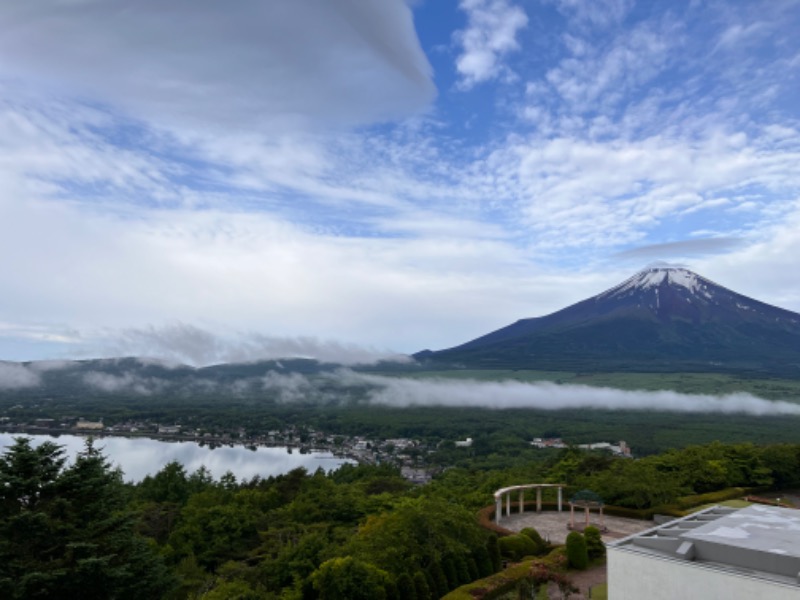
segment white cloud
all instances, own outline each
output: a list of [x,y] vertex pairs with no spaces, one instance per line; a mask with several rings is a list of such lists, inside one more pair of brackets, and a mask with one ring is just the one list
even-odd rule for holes
[[443,379],[419,380],[370,376],[361,376],[365,380],[380,386],[380,390],[371,394],[372,402],[394,406],[463,406],[499,409],[524,408],[544,410],[579,409],[634,410],[703,413],[739,413],[757,415],[800,415],[800,404],[782,401],[769,401],[743,393],[720,396],[680,394],[667,391],[630,391],[574,385],[559,385],[552,383],[524,383],[512,381],[488,382],[469,380],[452,381]]
[[99,372],[88,372],[83,375],[83,379],[84,383],[93,388],[106,393],[133,393],[148,396],[163,390],[166,387],[167,383],[156,378],[142,377],[129,373],[124,373],[121,375],[116,375]]
[[236,362],[251,362],[261,360],[289,358],[312,358],[320,361],[341,364],[370,364],[381,360],[398,361],[409,360],[404,355],[331,340],[322,340],[312,337],[280,337],[254,333],[221,335],[195,326],[180,323],[169,326],[106,332],[99,343],[104,345],[103,354],[110,356],[153,356],[176,362],[198,366]]
[[526,27],[528,19],[522,8],[505,0],[462,0],[459,7],[467,13],[468,24],[466,29],[456,33],[455,38],[462,50],[456,60],[456,69],[462,79],[460,84],[463,89],[468,89],[477,84],[496,78],[502,74],[507,74],[511,72],[502,60],[509,53],[519,50],[520,46],[516,38],[518,32]]
[[[611,246],[633,242],[660,223],[677,215],[712,208],[718,210],[727,204],[721,197],[748,185],[783,194],[800,186],[800,179],[790,166],[800,159],[800,151],[793,149],[773,149],[757,138],[742,145],[741,135],[711,130],[691,139],[658,135],[638,140],[613,139],[606,141],[593,141],[572,137],[520,140],[502,151],[506,160],[519,164],[520,205],[530,227],[540,232],[538,240],[541,245],[572,246]],[[778,214],[784,214],[793,207],[790,201],[783,206]],[[771,202],[768,210],[779,210],[779,205]],[[750,225],[756,230],[764,221],[760,221]],[[762,210],[767,210],[767,204],[762,202]]]
[[635,0],[594,0],[589,2],[582,0],[551,0],[561,12],[573,20],[577,24],[583,26],[606,27],[620,23],[627,15],[634,5]]
[[23,5],[0,4],[0,74],[32,81],[45,81],[48,88],[75,96],[92,96],[127,110],[130,116],[148,119],[172,130],[176,124],[220,132],[231,128],[262,131],[284,131],[307,126],[347,125],[407,115],[425,107],[434,96],[430,67],[415,35],[410,8],[401,0],[374,2],[343,0],[296,2],[292,0],[246,0],[224,5],[212,0],[175,0],[167,4],[151,1],[85,2],[79,3],[44,0]]
[[[427,406],[472,407],[495,409],[520,409],[549,410],[582,409],[656,411],[695,413],[749,414],[758,416],[771,415],[800,415],[800,404],[784,401],[770,401],[744,393],[721,395],[682,394],[669,391],[634,391],[545,382],[455,380],[442,378],[426,379],[381,376],[358,373],[348,369],[340,369],[334,372],[321,375],[322,381],[345,387],[358,387],[369,386],[368,397],[370,403],[395,407]],[[295,374],[291,376],[269,374],[270,391],[283,392],[285,398],[319,399],[319,389],[315,379]]]
[[641,261],[650,259],[679,258],[683,258],[688,256],[705,255],[725,253],[741,247],[745,241],[739,238],[721,237],[684,240],[643,246],[634,248],[615,254],[617,259]]
[[[576,38],[571,36],[565,37],[565,43],[574,56],[563,59],[558,66],[547,71],[546,80],[550,85],[572,109],[578,112],[595,111],[615,105],[628,98],[628,94],[649,81],[658,74],[668,61],[671,51],[680,44],[680,33],[673,27],[666,25],[656,28],[647,22],[629,31],[619,34],[609,48],[601,50],[592,46],[590,42],[578,43]],[[587,52],[587,46],[593,50]]]
[[38,372],[34,369],[21,364],[8,362],[0,361],[0,389],[12,389],[32,387],[38,386],[40,382],[40,377]]
[[[473,0],[460,3],[468,24],[451,40],[458,46],[461,89],[485,83],[480,94],[448,94],[435,107],[431,69],[416,37],[409,8],[404,2],[246,0],[231,7],[211,1],[0,3],[0,239],[1,339],[68,349],[55,355],[102,347],[134,330],[162,334],[182,322],[223,341],[192,348],[152,342],[151,347],[188,361],[280,352],[371,355],[373,347],[407,351],[454,345],[522,317],[540,316],[603,290],[629,275],[614,255],[629,245],[653,247],[698,233],[743,240],[741,245],[693,264],[699,272],[769,302],[800,309],[788,257],[796,255],[800,149],[791,73],[799,55],[791,17],[764,16],[753,30],[752,11],[701,6],[630,11],[631,2],[556,2],[567,19],[546,21],[509,0]],[[730,61],[737,44],[713,51],[719,38],[747,40],[747,52]],[[467,135],[459,130],[461,109],[474,112],[478,126]],[[496,99],[492,110],[468,103],[474,97]],[[411,117],[388,126],[368,127],[379,119]]]

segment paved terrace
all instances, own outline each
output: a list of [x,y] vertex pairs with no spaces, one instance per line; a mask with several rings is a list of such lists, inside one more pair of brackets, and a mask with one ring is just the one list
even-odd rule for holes
[[[560,513],[556,511],[513,513],[509,516],[503,516],[500,521],[499,526],[518,532],[527,527],[531,527],[537,530],[542,537],[555,544],[564,544],[569,530],[567,526],[570,519],[570,512],[567,510]],[[608,531],[602,534],[603,541],[610,542],[645,530],[654,527],[653,521],[644,521],[619,517],[604,515],[604,521]],[[593,512],[591,524],[599,527],[598,515]],[[576,511],[576,523],[583,525],[583,514],[578,515]]]

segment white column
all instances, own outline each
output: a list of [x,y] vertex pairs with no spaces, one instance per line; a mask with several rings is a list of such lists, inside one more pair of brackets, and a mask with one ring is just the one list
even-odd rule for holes
[[511,495],[510,491],[506,493],[506,515],[509,516],[511,515]]
[[562,488],[558,486],[558,511],[561,512],[562,510]]
[[524,490],[520,490],[519,495],[519,512],[521,515],[524,511]]
[[502,510],[502,499],[499,495],[496,499],[495,521],[497,525],[498,524],[499,524],[501,516]]
[[537,487],[536,490],[536,509],[537,513],[540,513],[542,508],[542,498],[541,487]]

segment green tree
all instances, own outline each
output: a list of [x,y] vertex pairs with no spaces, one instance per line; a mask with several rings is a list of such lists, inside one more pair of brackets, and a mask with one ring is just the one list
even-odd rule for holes
[[180,505],[185,504],[190,494],[190,485],[184,468],[178,461],[171,461],[153,476],[148,475],[141,481],[137,487],[138,494],[142,499],[159,503],[170,503]]
[[387,572],[349,556],[348,557],[331,559],[323,563],[314,573],[311,578],[314,589],[318,591],[320,600],[386,600],[385,588],[389,580]]
[[[487,577],[494,573],[495,569],[486,546],[482,545],[472,550],[472,555],[476,564],[478,573],[476,578],[482,578]],[[498,553],[498,562],[500,558]],[[495,547],[496,545],[496,538],[495,540]]]
[[427,579],[423,572],[418,571],[414,574],[413,581],[417,600],[431,600],[431,594]]
[[500,571],[502,562],[497,536],[494,534],[490,534],[486,543],[486,547],[492,567],[494,573]]
[[433,564],[439,564],[446,555],[466,554],[482,543],[483,537],[474,514],[460,506],[434,498],[416,498],[402,501],[391,511],[368,517],[366,522],[359,530],[350,547],[352,554],[396,575],[427,568]]
[[417,593],[414,584],[413,578],[407,573],[402,573],[397,579],[397,584],[396,582],[399,597],[404,600],[417,600]]
[[460,582],[454,559],[452,555],[446,555],[441,562],[441,566],[447,582],[447,591],[454,589],[460,585]]
[[428,572],[430,573],[433,584],[431,590],[436,598],[443,596],[449,592],[450,590],[449,584],[447,578],[443,569],[439,562],[432,562],[428,568]]
[[588,564],[588,554],[586,542],[583,535],[576,531],[572,531],[567,535],[566,542],[566,552],[569,566],[576,569],[582,570],[587,568]]
[[0,459],[0,489],[4,490],[3,511],[0,515],[0,596],[11,599],[41,597],[64,598],[80,597],[89,599],[114,598],[134,599],[160,597],[170,588],[173,582],[160,558],[149,544],[135,533],[133,515],[127,510],[125,492],[120,473],[112,469],[100,451],[89,441],[70,467],[63,469],[62,450],[52,443],[33,450],[28,440],[20,439]]

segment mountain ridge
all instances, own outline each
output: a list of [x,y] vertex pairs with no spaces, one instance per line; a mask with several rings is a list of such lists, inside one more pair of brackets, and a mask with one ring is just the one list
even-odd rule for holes
[[424,364],[449,364],[465,368],[501,368],[600,371],[618,370],[627,371],[745,371],[800,377],[800,314],[773,306],[733,291],[682,267],[649,267],[603,292],[545,316],[523,319],[452,348],[436,351],[425,350],[412,356]]

